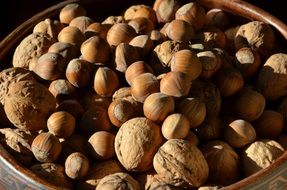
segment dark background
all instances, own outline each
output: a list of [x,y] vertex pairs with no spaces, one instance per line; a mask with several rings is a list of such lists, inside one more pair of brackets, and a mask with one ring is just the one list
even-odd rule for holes
[[[9,0],[4,2],[7,4],[0,7],[0,41],[7,35],[13,31],[16,27],[37,13],[61,1],[59,0]],[[272,14],[287,24],[287,15],[284,4],[285,4],[285,1],[263,0],[249,0],[247,1],[263,9]],[[100,14],[104,13],[108,13],[108,9],[113,10],[117,10],[120,6],[116,5],[122,2],[126,3],[133,4],[141,2],[145,2],[146,1],[126,0],[116,0],[116,4],[109,5],[105,7],[107,8],[101,9],[94,9]],[[99,4],[100,3],[106,2],[102,0],[98,0]],[[152,0],[147,2],[153,2]]]

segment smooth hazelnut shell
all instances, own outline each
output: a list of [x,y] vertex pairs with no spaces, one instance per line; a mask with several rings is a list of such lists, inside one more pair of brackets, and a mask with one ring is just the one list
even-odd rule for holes
[[88,158],[83,154],[79,152],[75,152],[68,156],[65,162],[65,172],[68,177],[75,180],[80,179],[86,176],[89,170],[90,165],[89,162]]
[[61,42],[70,43],[77,46],[78,47],[85,41],[85,37],[83,33],[77,27],[71,26],[67,26],[61,30],[58,35],[58,41]]
[[107,34],[106,39],[110,46],[116,46],[123,42],[125,43],[129,43],[133,37],[134,38],[136,36],[136,32],[133,27],[125,23],[117,23],[119,24],[114,24],[109,30]]
[[153,73],[152,69],[148,64],[143,61],[137,61],[133,63],[129,66],[128,67],[125,73],[125,78],[128,84],[131,85],[134,78],[140,75],[140,74],[147,73]]
[[61,22],[61,23],[68,24],[72,21],[71,20],[79,16],[85,16],[86,14],[86,10],[80,5],[76,3],[71,3],[62,8],[59,14],[59,18]]
[[174,113],[165,118],[165,119],[163,122],[161,130],[164,137],[169,140],[170,139],[184,139],[188,136],[190,128],[190,123],[186,116],[185,116],[182,114],[178,113]]
[[69,26],[73,26],[79,28],[82,33],[86,32],[85,31],[88,27],[88,26],[94,22],[92,19],[86,16],[79,16],[77,17],[72,20],[71,21],[69,24]]
[[174,20],[170,22],[166,29],[166,33],[169,38],[175,41],[188,41],[194,38],[195,37],[195,33],[193,28],[192,27],[188,22],[181,20]]

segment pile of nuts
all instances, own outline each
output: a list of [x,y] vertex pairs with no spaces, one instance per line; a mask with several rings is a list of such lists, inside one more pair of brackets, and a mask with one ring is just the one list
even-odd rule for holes
[[232,184],[269,166],[284,153],[287,143],[286,127],[287,117],[287,55],[276,48],[277,40],[272,27],[262,22],[242,20],[220,9],[207,9],[195,2],[184,4],[178,0],[155,0],[153,7],[141,4],[129,7],[119,16],[110,16],[101,22],[95,22],[81,5],[74,3],[65,6],[59,13],[59,20],[48,18],[35,26],[33,32],[22,41],[15,50],[11,67],[0,72],[0,142],[18,161],[38,176],[55,185],[70,189],[93,190],[114,190],[127,189],[131,190],[182,189],[215,189]]

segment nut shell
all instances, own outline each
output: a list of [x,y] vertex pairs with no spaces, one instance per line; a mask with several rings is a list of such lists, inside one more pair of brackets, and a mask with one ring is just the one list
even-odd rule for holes
[[89,161],[87,157],[83,154],[79,152],[75,152],[68,156],[68,157],[65,162],[65,172],[68,177],[72,179],[80,179],[82,178],[88,173],[89,169]]
[[37,82],[29,81],[21,81],[10,85],[9,90],[6,96],[5,95],[4,108],[5,112],[8,118],[16,127],[21,129],[28,130],[37,131],[46,128],[46,123],[47,119],[51,113],[55,110],[56,106],[56,101],[52,94],[48,90],[45,86]]
[[157,124],[150,120],[146,118],[142,117],[138,117],[129,120],[124,123],[119,130],[116,136],[115,141],[115,148],[116,154],[118,159],[125,168],[129,171],[145,171],[149,170],[152,166],[152,159],[156,152],[160,146],[163,140],[161,133],[160,128]]

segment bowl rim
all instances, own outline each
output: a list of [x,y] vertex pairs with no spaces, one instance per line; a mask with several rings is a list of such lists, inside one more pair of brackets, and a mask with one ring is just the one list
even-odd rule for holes
[[[203,6],[209,8],[218,8],[236,15],[239,15],[250,20],[256,20],[264,22],[272,26],[279,31],[286,41],[287,39],[287,25],[277,18],[264,10],[249,3],[241,0],[194,0]],[[64,6],[71,3],[77,3],[81,4],[81,0],[67,0],[56,4],[40,12],[24,22],[7,35],[0,43],[0,61],[3,60],[6,55],[26,36],[31,32],[35,24],[44,19],[59,13]],[[5,150],[0,143],[0,167],[3,162],[8,170],[17,174],[27,182],[30,182],[28,186],[37,189],[66,189],[64,188],[56,187],[37,176],[27,168],[23,166],[17,161]],[[284,165],[287,174],[287,149],[275,162],[266,168],[252,175],[223,188],[225,190],[245,189],[255,184],[260,180],[276,173],[276,170]],[[0,168],[0,176],[1,174],[1,166]]]

